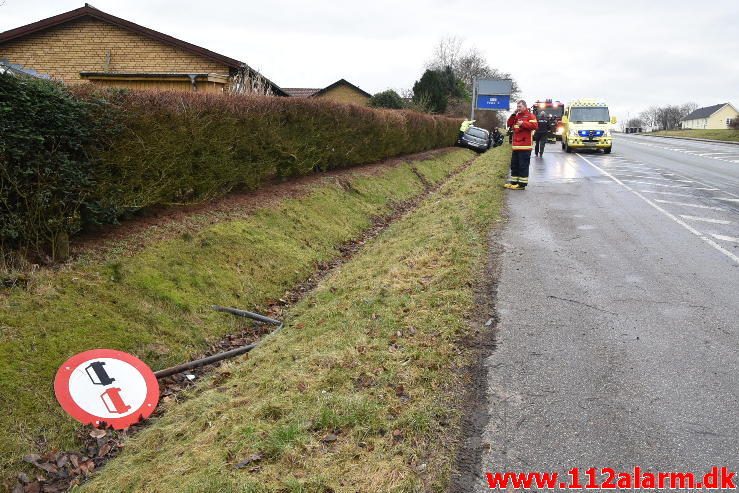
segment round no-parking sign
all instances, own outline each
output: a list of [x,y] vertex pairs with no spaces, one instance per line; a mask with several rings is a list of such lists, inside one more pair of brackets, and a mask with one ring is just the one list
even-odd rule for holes
[[156,407],[159,397],[159,388],[157,380],[151,369],[143,362],[130,354],[110,349],[95,349],[75,355],[62,364],[57,372],[54,384],[55,395],[64,410],[75,419],[84,424],[91,424],[97,427],[103,423],[116,429],[124,429],[151,415]]

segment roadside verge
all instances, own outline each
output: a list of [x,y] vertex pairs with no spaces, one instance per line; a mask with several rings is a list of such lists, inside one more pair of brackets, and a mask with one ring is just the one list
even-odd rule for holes
[[674,139],[696,141],[714,143],[739,145],[739,130],[728,130],[724,131],[720,130],[712,130],[702,131],[698,130],[691,132],[687,130],[683,131],[665,131],[635,134],[634,135],[650,137],[661,137]]
[[488,254],[488,229],[500,217],[507,152],[501,148],[484,154],[422,202],[418,208],[393,224],[289,311],[285,329],[247,357],[222,366],[178,404],[168,405],[164,415],[127,442],[124,453],[108,464],[82,488],[87,491],[172,491],[174,484],[177,491],[443,491],[447,486],[457,449],[467,368],[476,355],[459,341],[471,334],[478,290]]
[[[286,292],[307,281],[342,254],[342,248],[373,227],[379,219],[389,217],[468,162],[475,154],[465,150],[453,150],[408,162],[400,160],[334,176],[327,175],[293,198],[282,197],[242,210],[242,214],[202,214],[207,223],[172,229],[162,237],[158,224],[137,237],[133,248],[126,237],[105,248],[105,252],[53,269],[35,270],[24,284],[0,290],[0,401],[14,404],[0,408],[0,479],[5,479],[17,472],[24,454],[45,454],[58,450],[78,450],[82,444],[75,435],[81,428],[63,413],[54,400],[51,383],[58,365],[71,355],[91,348],[106,347],[131,352],[145,361],[155,370],[186,361],[206,351],[224,336],[238,334],[249,327],[243,322],[210,310],[210,304],[233,306],[279,315]],[[26,467],[28,474],[37,472],[30,466]]]

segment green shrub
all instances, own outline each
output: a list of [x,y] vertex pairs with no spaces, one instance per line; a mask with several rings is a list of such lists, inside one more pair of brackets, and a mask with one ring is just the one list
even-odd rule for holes
[[37,250],[60,234],[72,234],[91,224],[113,222],[125,214],[154,205],[192,203],[220,196],[235,188],[254,189],[267,179],[291,177],[329,169],[371,162],[453,144],[458,124],[455,120],[407,111],[380,110],[316,100],[185,92],[102,90],[92,85],[76,86],[70,91],[55,83],[3,76],[0,89],[2,114],[11,115],[12,120],[4,120],[1,152],[3,184],[0,188],[0,202],[15,204],[5,218],[0,235],[4,247],[32,246]]
[[377,108],[402,109],[405,107],[405,103],[399,94],[395,91],[391,89],[375,94],[369,101],[369,106]]
[[82,225],[81,212],[95,193],[94,162],[89,155],[105,133],[105,119],[94,119],[89,117],[95,100],[81,101],[71,96],[60,83],[2,74],[0,78],[0,250],[31,247],[38,251],[50,246],[52,257],[68,234],[77,232]]
[[413,87],[413,101],[415,104],[426,108],[432,112],[441,114],[446,112],[450,99],[461,98],[466,98],[467,94],[464,88],[464,83],[456,77],[451,67],[447,67],[442,70],[427,69],[423,74],[420,80],[416,81]]

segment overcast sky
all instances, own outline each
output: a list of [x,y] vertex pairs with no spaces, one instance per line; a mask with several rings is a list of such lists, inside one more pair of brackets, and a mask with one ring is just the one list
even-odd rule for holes
[[[566,101],[579,97],[598,97],[609,101],[613,113],[623,119],[650,105],[693,101],[702,106],[728,101],[739,105],[739,0],[581,2],[530,0],[517,2],[437,0],[372,1],[284,0],[271,1],[229,0],[202,2],[151,0],[92,0],[93,7],[248,63],[282,87],[323,87],[342,77],[372,93],[389,88],[409,88],[420,75],[440,37],[457,35],[486,55],[491,66],[511,73],[518,81],[526,99],[551,98]],[[83,2],[64,0],[0,0],[0,32],[82,6]]]

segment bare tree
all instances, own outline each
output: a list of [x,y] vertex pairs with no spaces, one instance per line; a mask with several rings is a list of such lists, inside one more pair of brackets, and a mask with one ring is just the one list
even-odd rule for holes
[[639,114],[639,118],[649,130],[652,130],[658,126],[658,118],[659,108],[656,106],[652,106],[647,109],[643,111]]
[[474,78],[492,78],[494,71],[490,67],[484,57],[477,49],[473,47],[460,57],[457,60],[456,66],[452,66],[458,78],[464,82],[466,87],[471,88]]
[[697,103],[693,102],[689,102],[682,104],[680,107],[681,113],[683,113],[683,117],[686,116],[694,111],[699,107]]
[[448,36],[439,40],[433,51],[432,59],[427,64],[426,68],[434,70],[442,70],[447,67],[456,68],[459,59],[462,55],[463,40],[456,36]]
[[681,107],[676,105],[669,105],[658,108],[657,116],[657,126],[662,130],[670,130],[679,128],[681,120],[684,116]]
[[692,102],[689,102],[679,105],[651,106],[639,114],[639,119],[641,119],[645,126],[651,129],[666,130],[679,129],[683,119],[698,108],[698,104]]
[[266,78],[256,71],[246,65],[242,65],[235,74],[230,77],[227,92],[234,94],[247,94],[266,95],[270,96],[274,94],[272,86]]
[[[472,93],[472,86],[474,78],[505,79],[512,79],[511,74],[491,67],[481,52],[475,46],[465,50],[463,39],[454,36],[442,38],[434,49],[432,58],[427,64],[427,69],[440,70],[450,67],[458,79],[462,80],[468,92]],[[520,93],[518,85],[513,79],[512,97],[515,99]]]

